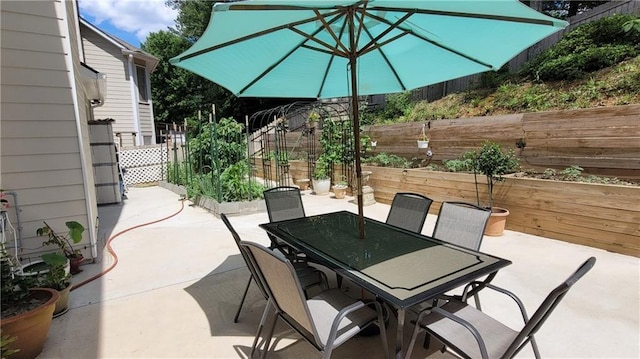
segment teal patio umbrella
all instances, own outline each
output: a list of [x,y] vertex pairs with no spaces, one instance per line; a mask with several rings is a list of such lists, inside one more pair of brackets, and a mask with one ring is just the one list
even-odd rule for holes
[[[323,98],[350,97],[354,135],[355,153],[359,154],[358,96],[400,92],[469,75],[498,69],[521,51],[565,27],[568,23],[541,14],[515,0],[362,0],[248,0],[236,2],[214,4],[209,26],[199,40],[188,50],[172,59],[170,63],[193,72],[226,88],[237,96],[250,97],[270,97]],[[356,169],[358,209],[360,220],[360,238],[364,238],[361,163],[357,154],[355,164]]]

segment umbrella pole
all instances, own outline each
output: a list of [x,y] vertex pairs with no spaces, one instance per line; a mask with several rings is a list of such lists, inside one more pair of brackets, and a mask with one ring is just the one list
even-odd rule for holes
[[351,51],[349,59],[351,74],[351,86],[352,90],[351,105],[353,124],[353,128],[355,157],[357,192],[358,219],[359,239],[362,240],[365,238],[364,224],[363,203],[362,175],[360,153],[360,137],[359,124],[358,101],[357,72],[357,47],[354,38],[354,25],[352,20],[349,28],[351,43],[350,45]]

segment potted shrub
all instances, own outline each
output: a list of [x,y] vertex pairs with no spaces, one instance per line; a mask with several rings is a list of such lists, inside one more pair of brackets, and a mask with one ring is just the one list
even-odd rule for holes
[[48,271],[38,274],[38,287],[55,289],[53,290],[59,291],[60,297],[56,303],[53,315],[55,317],[62,315],[68,310],[68,303],[71,286],[71,274],[66,271],[66,266],[68,262],[67,258],[56,253],[47,253],[42,256],[43,261],[49,266]]
[[307,127],[310,128],[316,128],[318,123],[320,119],[320,114],[314,110],[315,111],[311,111],[308,115],[307,122]]
[[[488,203],[492,213],[486,227],[485,234],[492,236],[499,236],[503,233],[509,211],[504,208],[494,206],[493,197],[493,190],[496,183],[504,181],[503,175],[510,173],[516,172],[519,167],[519,162],[513,150],[504,152],[499,144],[489,141],[485,141],[475,156],[473,162],[474,176],[476,172],[485,175],[487,185]],[[479,195],[476,177],[476,191],[478,204],[480,205]]]
[[329,193],[331,181],[328,172],[328,163],[322,156],[316,161],[315,165],[312,178],[312,183],[314,194],[319,195],[325,195]]
[[3,359],[10,351],[12,359],[33,359],[41,352],[51,324],[55,304],[59,297],[58,291],[47,288],[33,288],[34,283],[32,277],[18,275],[19,269],[15,264],[12,257],[7,254],[4,244],[0,244],[1,290],[1,330],[3,338],[2,353]]
[[68,229],[67,235],[63,235],[56,232],[45,222],[43,227],[37,229],[37,236],[47,236],[49,239],[43,242],[43,246],[52,245],[56,245],[65,257],[69,259],[71,268],[71,274],[76,274],[82,271],[79,268],[84,258],[79,249],[73,249],[71,242],[74,244],[81,242],[83,233],[85,229],[83,225],[76,221],[70,221],[65,223],[65,224]]
[[345,198],[346,192],[348,186],[345,178],[342,175],[342,180],[336,183],[332,188],[336,199],[341,199]]

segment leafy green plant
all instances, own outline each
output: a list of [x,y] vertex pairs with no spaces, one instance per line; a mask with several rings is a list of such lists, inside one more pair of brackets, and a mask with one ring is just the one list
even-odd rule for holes
[[485,141],[479,149],[474,166],[474,170],[486,176],[489,200],[489,208],[493,208],[493,190],[496,183],[504,181],[503,174],[516,172],[519,167],[519,163],[513,150],[504,152],[499,144],[491,141]]
[[7,252],[5,248],[4,243],[0,243],[0,288],[1,318],[7,318],[24,312],[30,305],[31,298],[29,290],[35,284],[34,279],[29,276],[24,276],[18,275],[19,271],[12,257]]
[[49,266],[49,270],[43,273],[38,273],[37,278],[37,287],[51,288],[60,291],[71,285],[71,274],[66,272],[65,268],[67,261],[60,261],[60,257],[52,256],[53,252],[42,256],[43,260]]
[[323,155],[318,158],[318,159],[315,164],[312,176],[312,179],[319,180],[325,180],[330,178],[328,170],[329,164],[328,160]]
[[581,173],[582,175],[583,168],[574,165],[574,166],[569,167],[561,171],[562,179],[566,181],[578,181],[581,177]]
[[61,234],[53,230],[45,220],[44,226],[37,229],[35,233],[39,236],[47,236],[48,240],[43,241],[43,246],[54,245],[58,247],[64,257],[71,258],[78,256],[80,253],[80,249],[74,249],[72,244],[77,244],[81,242],[85,229],[83,225],[76,221],[69,221],[64,223],[68,229],[68,234]]
[[262,198],[262,193],[265,187],[258,183],[249,181],[248,176],[249,171],[246,162],[239,162],[228,167],[221,175],[222,187],[222,199],[227,202],[242,201],[253,199]]
[[404,158],[393,154],[389,154],[385,152],[381,152],[369,158],[363,159],[363,163],[372,164],[377,165],[382,167],[403,168],[410,168],[410,161]]

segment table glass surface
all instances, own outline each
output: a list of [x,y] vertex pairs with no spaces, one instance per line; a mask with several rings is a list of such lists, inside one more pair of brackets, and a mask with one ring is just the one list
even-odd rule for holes
[[342,211],[273,223],[261,224],[263,229],[352,279],[395,304],[403,307],[415,304],[427,298],[448,291],[509,264],[507,260],[448,244],[371,219],[365,218],[365,237],[362,241],[358,237],[358,216],[348,211]]

